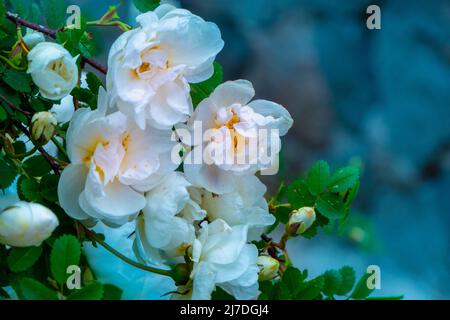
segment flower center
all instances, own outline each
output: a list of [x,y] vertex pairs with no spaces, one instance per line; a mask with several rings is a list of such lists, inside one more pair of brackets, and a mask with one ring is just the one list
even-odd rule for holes
[[147,72],[151,70],[151,66],[150,63],[146,62],[143,62],[139,68],[138,67],[136,72],[139,73],[137,74]]
[[64,59],[58,59],[53,61],[49,64],[48,68],[56,73],[60,76],[65,80],[68,81],[72,78],[72,74],[68,69],[66,65],[63,60]]
[[240,118],[239,118],[234,110],[232,110],[232,115],[231,119],[224,125],[229,129],[233,129],[234,131],[234,125],[240,122]]

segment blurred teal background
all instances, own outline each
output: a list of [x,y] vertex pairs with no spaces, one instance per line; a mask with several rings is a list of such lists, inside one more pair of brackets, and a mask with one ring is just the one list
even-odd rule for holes
[[[223,66],[226,80],[244,78],[253,81],[258,97],[280,102],[289,110],[295,121],[294,126],[284,139],[282,169],[278,176],[263,178],[273,191],[281,179],[291,180],[318,159],[326,159],[334,168],[352,161],[363,165],[362,185],[352,220],[344,235],[322,234],[312,240],[292,240],[290,251],[298,267],[310,269],[310,275],[318,275],[327,269],[348,265],[355,266],[360,275],[372,263],[381,267],[381,289],[373,294],[378,296],[404,294],[406,299],[450,299],[450,69],[450,1],[417,1],[260,0],[182,0],[175,3],[219,25],[226,44],[218,59]],[[68,1],[81,6],[83,13],[93,19],[101,16],[115,0],[97,1]],[[100,60],[106,61],[107,50],[119,31],[103,29],[95,32]],[[372,3],[381,7],[381,30],[367,30],[366,25],[366,9]],[[128,0],[119,12],[125,20],[132,24],[137,13]]]

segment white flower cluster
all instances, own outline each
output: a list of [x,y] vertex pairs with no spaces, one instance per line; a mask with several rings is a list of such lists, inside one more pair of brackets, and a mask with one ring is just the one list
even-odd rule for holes
[[[67,152],[71,162],[62,173],[58,188],[59,203],[69,216],[86,223],[100,221],[112,227],[136,220],[135,250],[139,259],[149,264],[170,267],[188,260],[190,267],[190,280],[179,288],[178,298],[209,299],[217,286],[239,299],[254,298],[258,293],[258,250],[250,241],[258,239],[265,228],[275,222],[264,197],[267,188],[254,174],[268,166],[260,157],[249,152],[250,141],[259,139],[259,129],[273,130],[276,134],[272,142],[258,148],[276,158],[280,150],[279,140],[292,126],[293,121],[286,109],[275,103],[263,100],[251,100],[255,94],[250,82],[242,80],[227,82],[217,87],[210,97],[202,101],[194,111],[190,93],[190,84],[205,81],[213,75],[213,63],[224,44],[217,26],[185,10],[162,4],[154,11],[137,16],[138,27],[121,35],[112,46],[109,54],[106,90],[100,89],[97,109],[80,108],[73,114],[66,137]],[[35,46],[29,55],[31,75],[45,97],[57,100],[69,94],[74,85],[75,59],[62,49],[44,42]],[[201,148],[205,161],[199,163],[186,160],[181,168],[173,159],[173,151],[178,144],[174,136],[182,140],[185,160]],[[199,122],[206,129],[213,129],[224,135],[211,135],[199,142],[181,138],[179,130],[193,131]],[[228,163],[220,160],[224,154],[247,159],[246,163]]]

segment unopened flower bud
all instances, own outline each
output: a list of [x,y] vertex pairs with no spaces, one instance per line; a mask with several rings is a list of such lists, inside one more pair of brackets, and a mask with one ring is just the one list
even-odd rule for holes
[[262,281],[270,280],[274,278],[278,272],[279,266],[279,261],[269,256],[262,255],[257,257],[257,264],[260,269],[259,276],[259,280]]
[[189,280],[191,271],[188,265],[183,263],[180,263],[175,266],[172,270],[171,278],[174,280],[176,285],[185,285]]
[[287,228],[290,235],[299,235],[305,232],[314,222],[316,218],[316,214],[314,208],[310,207],[303,207],[299,209],[292,212],[289,220]]
[[23,40],[29,49],[31,49],[37,45],[37,44],[45,41],[45,38],[43,33],[27,28],[26,34],[23,38]]
[[31,132],[34,140],[43,144],[47,143],[53,136],[55,132],[55,128],[57,125],[57,121],[55,117],[52,113],[48,112],[37,112],[32,118]]
[[59,224],[57,217],[51,210],[39,204],[20,201],[13,205],[4,209],[0,214],[0,243],[15,247],[39,246],[43,241],[47,239]]

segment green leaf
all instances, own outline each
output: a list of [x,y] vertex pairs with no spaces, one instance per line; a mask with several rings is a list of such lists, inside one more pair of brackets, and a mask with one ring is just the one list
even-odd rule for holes
[[8,70],[4,73],[3,80],[4,82],[8,84],[11,88],[19,92],[27,93],[31,92],[31,86],[30,88],[31,79],[30,75],[25,72],[21,72],[13,70]]
[[336,270],[330,270],[326,272],[325,272],[323,276],[324,278],[324,284],[323,293],[328,296],[331,296],[337,293],[341,286],[343,281],[342,276],[340,272]]
[[338,195],[334,194],[327,193],[322,195],[317,199],[316,203],[316,207],[319,212],[326,217],[331,220],[337,219],[341,218],[344,214],[344,205],[342,199]]
[[8,119],[8,115],[4,108],[0,105],[0,122],[4,121]]
[[261,292],[261,293],[258,298],[258,300],[271,300],[273,295],[274,286],[272,282],[273,281],[262,281],[264,282],[259,282],[259,289]]
[[100,87],[103,86],[102,82],[94,73],[90,72],[88,72],[86,77],[86,81],[91,92],[95,94],[96,95],[98,94],[99,90]]
[[93,282],[81,289],[77,290],[67,297],[68,300],[101,300],[103,296],[103,286],[101,283],[97,282]]
[[374,289],[369,289],[367,285],[367,279],[372,275],[368,273],[365,273],[360,279],[356,285],[351,295],[352,300],[353,299],[364,299],[370,295],[372,293]]
[[330,171],[328,163],[324,161],[318,161],[309,170],[306,182],[307,182],[310,191],[314,196],[324,191],[328,184],[329,179],[330,175]]
[[358,181],[359,177],[359,168],[352,166],[349,166],[342,168],[335,172],[331,177],[328,186],[331,192],[339,192],[344,191],[350,188]]
[[271,299],[280,300],[288,300],[292,298],[288,287],[284,281],[280,281],[275,284],[273,290],[273,295],[271,298]]
[[5,189],[9,187],[14,181],[17,174],[17,169],[12,162],[8,161],[9,160],[4,160],[0,158],[0,189]]
[[4,24],[6,20],[6,8],[4,0],[0,0],[0,26]]
[[75,87],[72,91],[71,95],[78,99],[78,101],[86,103],[91,109],[96,109],[97,107],[97,95],[94,94],[91,90],[83,88],[77,87]]
[[31,9],[30,11],[31,8],[29,4],[30,1],[28,0],[10,0],[9,2],[11,3],[12,7],[12,11],[17,14],[22,18],[24,19],[28,19],[30,15]]
[[[13,143],[14,151],[14,153],[17,155],[25,154],[27,150],[26,149],[26,144],[22,141],[18,141],[18,140]],[[21,159],[24,157],[20,157]]]
[[361,182],[357,181],[348,192],[347,196],[346,194],[345,203],[346,207],[350,207],[357,195],[359,190],[360,184],[360,183]]
[[54,242],[51,253],[50,258],[51,269],[54,279],[60,284],[64,284],[68,278],[69,274],[67,274],[67,268],[72,265],[78,265],[80,260],[81,251],[81,247],[79,242],[74,236],[70,235],[63,235]]
[[39,247],[33,246],[34,247],[18,248],[13,248],[8,256],[7,261],[9,267],[11,271],[16,272],[20,272],[24,271],[33,266],[36,261],[38,260],[42,253],[42,248],[40,245]]
[[291,296],[296,296],[299,291],[301,290],[303,283],[306,278],[306,273],[302,273],[299,269],[292,267],[288,267],[282,276],[282,280],[286,286],[289,290]]
[[35,180],[36,179],[30,178],[30,179],[25,176],[20,176],[17,183],[17,191],[20,199],[25,201],[34,202],[40,202],[42,199],[40,193],[39,183]]
[[120,300],[122,296],[123,290],[118,287],[114,285],[110,284],[104,284],[103,287],[103,300]]
[[321,276],[318,277],[305,283],[299,291],[295,297],[296,299],[301,300],[312,300],[318,298],[324,286],[324,278]]
[[136,8],[141,12],[144,13],[150,11],[152,11],[158,7],[160,3],[160,0],[133,0],[133,3]]
[[222,83],[223,79],[223,70],[221,66],[218,62],[214,62],[214,73],[209,79],[199,83],[190,83],[192,101],[195,108],[202,100],[203,100],[209,97],[212,92]]
[[355,273],[354,269],[348,266],[344,266],[339,270],[342,280],[340,287],[336,292],[337,295],[344,295],[348,293],[353,287],[355,282]]
[[41,177],[45,175],[51,171],[51,168],[46,159],[41,155],[37,155],[29,158],[23,163],[23,168],[27,173],[29,175],[33,177]]
[[56,202],[58,200],[57,189],[58,184],[59,180],[59,176],[58,176],[54,174],[48,174],[44,176],[43,176],[40,182],[40,192],[43,198],[52,202]]
[[310,192],[307,183],[303,180],[300,179],[295,181],[291,184],[289,186],[286,193],[286,197],[293,208],[299,208],[307,206],[314,206],[316,198]]
[[41,7],[46,20],[48,26],[53,29],[59,29],[64,26],[66,17],[66,10],[67,6],[65,0],[40,0]]
[[41,283],[33,279],[29,278],[23,278],[19,280],[20,289],[23,295],[26,300],[57,300],[58,296],[56,292],[50,289]]

